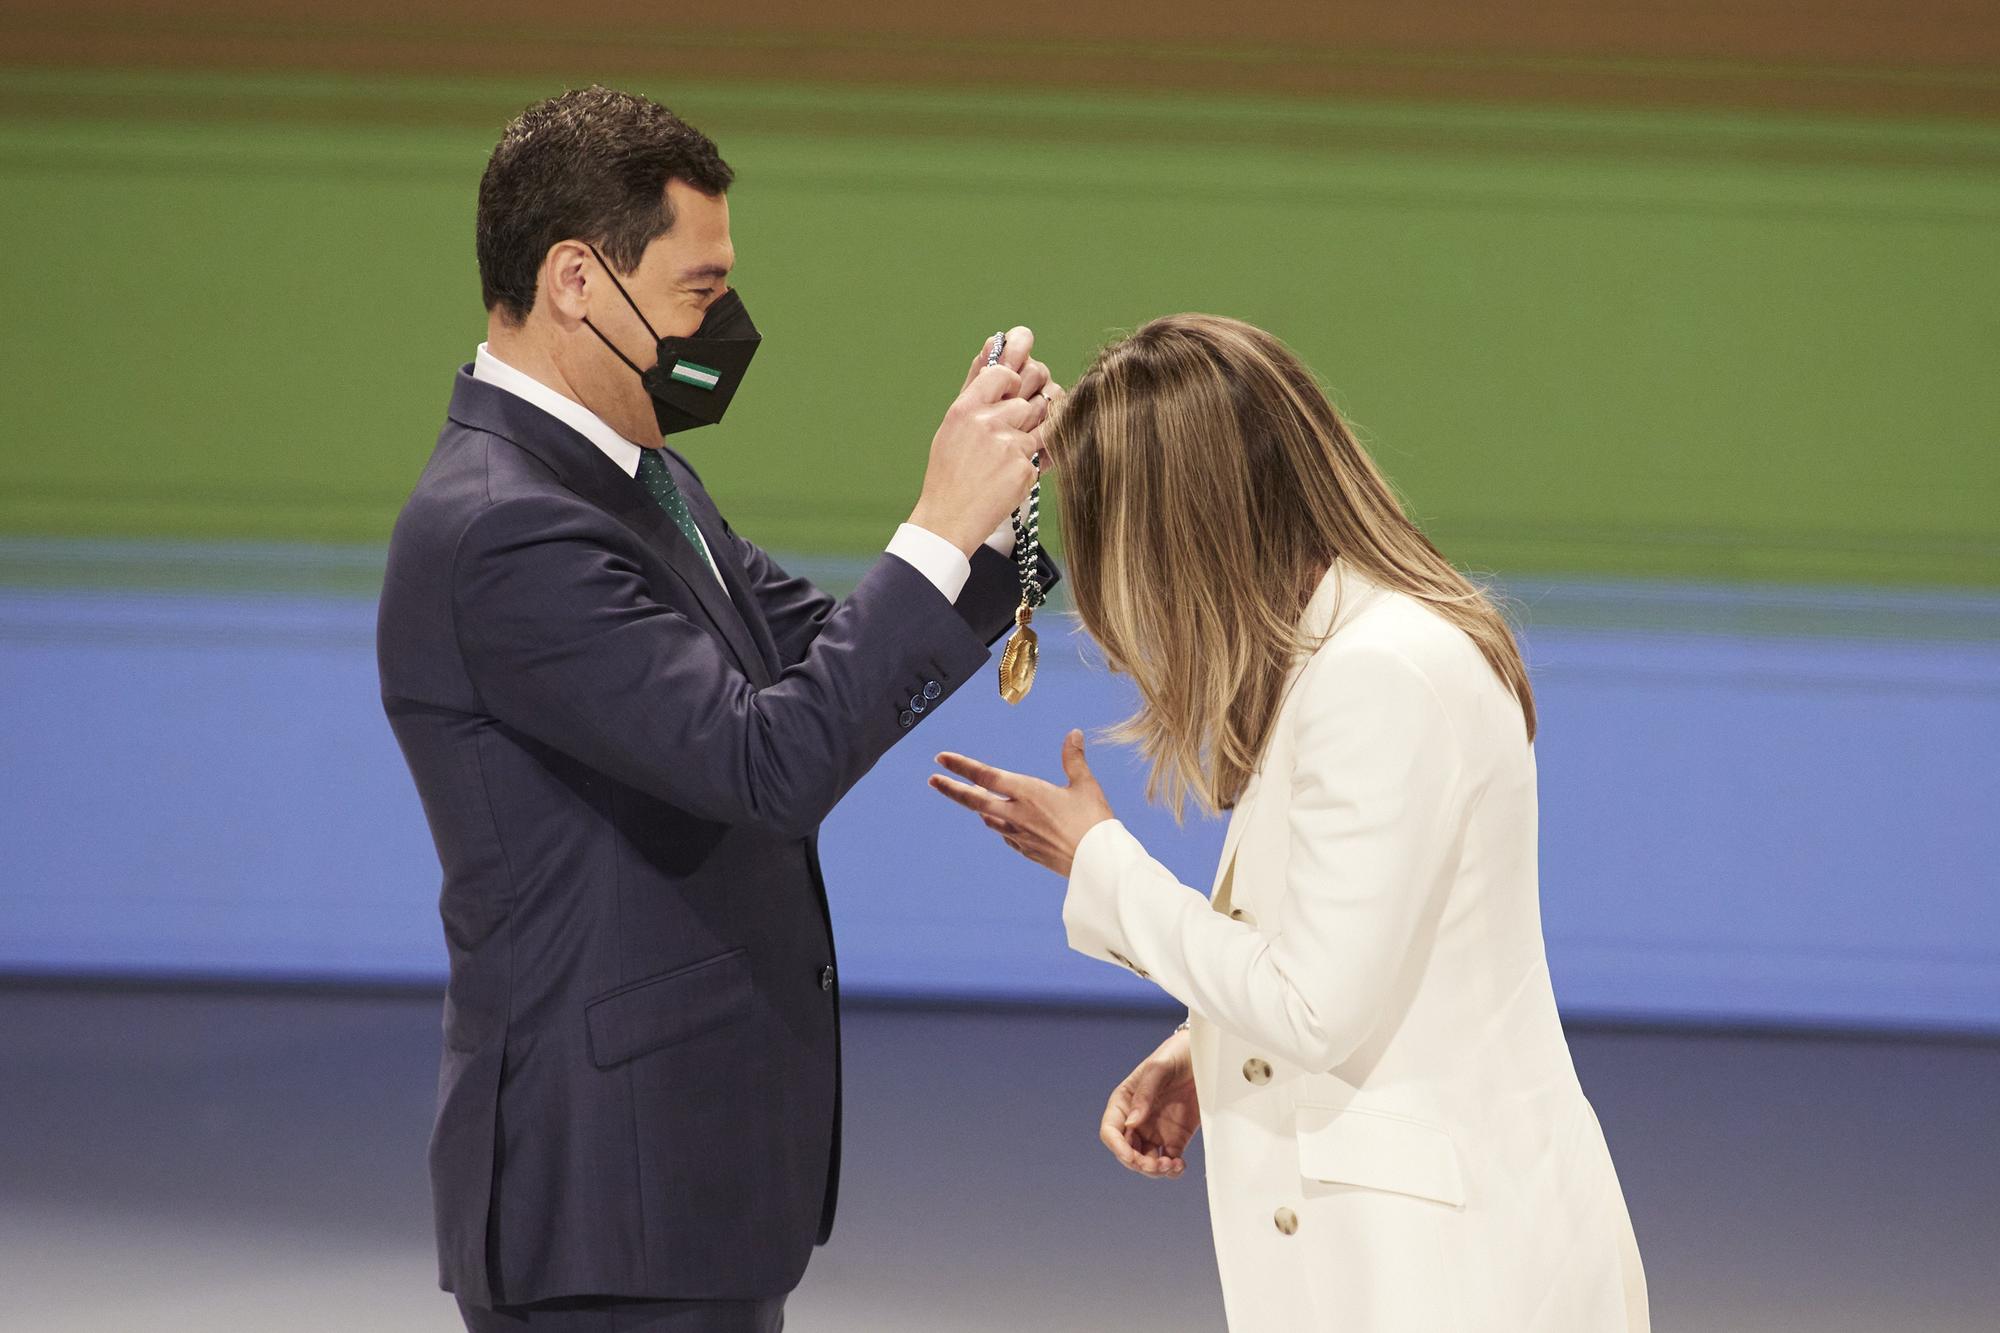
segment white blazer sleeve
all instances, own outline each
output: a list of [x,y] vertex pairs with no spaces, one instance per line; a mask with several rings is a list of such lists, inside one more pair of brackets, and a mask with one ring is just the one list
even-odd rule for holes
[[1215,913],[1205,895],[1178,882],[1116,819],[1088,829],[1074,856],[1063,916],[1072,949],[1129,966],[1209,1020],[1309,1069],[1324,1071],[1343,1062],[1369,1035],[1458,845],[1463,823],[1463,759],[1444,706],[1421,670],[1395,650],[1372,644],[1349,649],[1328,648],[1300,674],[1295,712],[1296,764],[1289,794],[1289,846],[1282,894],[1252,893],[1259,902],[1283,901],[1282,918],[1253,925]]

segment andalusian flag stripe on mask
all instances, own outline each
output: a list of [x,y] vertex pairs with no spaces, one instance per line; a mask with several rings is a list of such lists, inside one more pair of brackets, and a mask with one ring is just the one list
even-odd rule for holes
[[714,390],[720,382],[720,373],[714,369],[685,360],[681,360],[674,365],[669,376],[674,380],[708,390]]

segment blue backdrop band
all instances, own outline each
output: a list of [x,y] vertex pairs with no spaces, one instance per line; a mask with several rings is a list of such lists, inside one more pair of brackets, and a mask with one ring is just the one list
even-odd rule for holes
[[[2000,1031],[2000,780],[1990,756],[2000,717],[2000,598],[1604,583],[1514,588],[1536,626],[1524,639],[1540,700],[1544,920],[1558,995],[1569,1018]],[[342,594],[0,589],[0,685],[10,780],[0,798],[0,970],[156,976],[431,981],[442,978],[436,863],[418,803],[376,699],[372,600]],[[929,998],[1167,1003],[1136,978],[1067,953],[1058,916],[1062,885],[923,786],[941,747],[1053,776],[1062,733],[1116,721],[1132,700],[1050,616],[1037,691],[1012,710],[992,691],[963,691],[916,745],[894,750],[828,821],[823,842],[846,984],[851,993]],[[1221,841],[1219,821],[1176,826],[1141,801],[1141,775],[1125,751],[1095,744],[1091,756],[1121,816],[1187,883],[1206,888]]]

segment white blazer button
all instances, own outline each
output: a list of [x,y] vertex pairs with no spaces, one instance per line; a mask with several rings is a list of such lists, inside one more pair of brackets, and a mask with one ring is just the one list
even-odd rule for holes
[[1114,950],[1107,950],[1108,956],[1115,962],[1131,971],[1137,976],[1143,979],[1150,979],[1150,974],[1122,954]]
[[1268,1083],[1272,1076],[1272,1066],[1262,1058],[1252,1057],[1246,1061],[1242,1067],[1243,1077],[1253,1085],[1262,1085]]
[[1274,1214],[1274,1224],[1280,1233],[1288,1236],[1294,1234],[1298,1228],[1298,1218],[1291,1208],[1279,1207]]

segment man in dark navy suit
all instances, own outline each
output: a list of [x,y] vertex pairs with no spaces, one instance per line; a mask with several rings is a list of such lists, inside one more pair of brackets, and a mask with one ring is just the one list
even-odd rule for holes
[[[440,907],[451,964],[431,1168],[441,1275],[470,1329],[769,1330],[833,1222],[839,1161],[838,981],[815,835],[830,809],[888,748],[937,710],[986,663],[1020,596],[1007,519],[1036,479],[1037,433],[1053,390],[1023,328],[1009,333],[1001,366],[975,365],[933,440],[918,505],[850,595],[836,602],[734,532],[664,434],[715,420],[736,391],[758,336],[730,280],[729,170],[710,141],[652,101],[595,87],[537,104],[508,126],[481,180],[476,229],[489,339],[457,377],[444,430],[395,528],[380,607],[377,647],[384,704],[422,799],[444,872]],[[798,457],[802,487],[831,452],[812,440]],[[1059,576],[1043,557],[1032,576],[1046,587]]]

